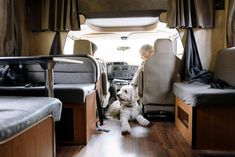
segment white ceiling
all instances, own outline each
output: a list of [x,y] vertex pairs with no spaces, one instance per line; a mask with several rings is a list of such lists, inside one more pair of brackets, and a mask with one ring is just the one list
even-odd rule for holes
[[157,24],[158,20],[158,17],[130,17],[128,18],[101,18],[87,19],[87,23],[94,26],[99,27],[143,27],[152,25]]

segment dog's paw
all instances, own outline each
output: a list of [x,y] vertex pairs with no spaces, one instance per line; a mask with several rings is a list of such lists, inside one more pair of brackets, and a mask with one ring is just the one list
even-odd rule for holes
[[145,126],[149,126],[150,124],[150,120],[149,122],[146,118],[144,121],[143,119],[142,125]]
[[139,115],[136,119],[139,124],[143,126],[146,126],[150,125],[150,121],[149,121],[141,115]]
[[128,131],[122,131],[122,133],[121,131],[122,135],[129,135],[131,133]]
[[131,130],[130,126],[128,125],[130,124],[125,124],[127,125],[122,125],[122,130],[121,128],[122,135],[126,135],[130,134]]

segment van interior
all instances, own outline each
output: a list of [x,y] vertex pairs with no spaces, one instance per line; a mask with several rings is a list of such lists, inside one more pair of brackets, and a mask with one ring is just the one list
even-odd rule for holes
[[[23,0],[15,1],[1,0],[0,6],[0,157],[11,157],[117,157],[235,157],[235,127],[234,123],[235,113],[235,70],[234,26],[235,2],[231,0],[190,0],[186,1],[178,0],[121,0],[117,1],[105,0],[55,0],[51,1],[39,0]],[[146,52],[149,56],[145,58]]]

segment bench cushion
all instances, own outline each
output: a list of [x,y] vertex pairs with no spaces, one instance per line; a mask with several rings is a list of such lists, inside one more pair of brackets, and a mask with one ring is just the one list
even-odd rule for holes
[[214,75],[215,79],[220,79],[225,81],[232,86],[235,87],[235,61],[234,63],[235,57],[235,48],[233,47],[231,48],[221,49],[218,53],[216,59],[214,70]]
[[43,97],[26,97],[0,96],[0,141],[12,136],[44,118],[50,115],[53,116],[54,120],[56,121],[60,120],[62,104],[59,100],[55,98]]
[[[94,59],[86,57],[71,57],[72,59],[76,59],[81,62],[81,64],[77,63],[62,63],[60,62],[55,64],[54,71],[54,83],[57,84],[79,84],[92,83],[96,83],[96,82],[98,78],[99,72],[97,69],[98,63],[96,63]],[[40,65],[38,64],[29,64],[31,65],[27,65],[23,66],[27,69],[27,81],[32,83],[39,82],[44,82],[44,71]]]
[[[64,103],[69,103],[78,104],[85,103],[86,96],[93,91],[94,91],[95,87],[95,84],[93,83],[89,84],[58,84],[54,85],[54,96],[59,99]],[[45,86],[32,87],[14,86],[0,86],[0,95],[5,96],[13,95],[16,96],[44,96],[48,95],[46,93]]]
[[209,85],[196,82],[194,83],[174,83],[173,91],[175,95],[188,104],[193,106],[202,105],[235,105],[235,89],[220,89],[210,88],[210,85]]
[[57,84],[59,85],[55,85],[55,97],[59,99],[64,103],[77,104],[85,103],[86,98],[88,94],[89,94],[95,90],[95,84]]

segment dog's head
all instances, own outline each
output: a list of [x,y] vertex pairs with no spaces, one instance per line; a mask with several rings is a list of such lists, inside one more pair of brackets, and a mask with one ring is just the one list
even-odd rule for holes
[[138,100],[139,98],[137,91],[133,86],[129,85],[126,85],[122,86],[120,90],[117,94],[118,99],[121,103],[121,104],[125,105],[129,107],[132,107],[132,104]]

